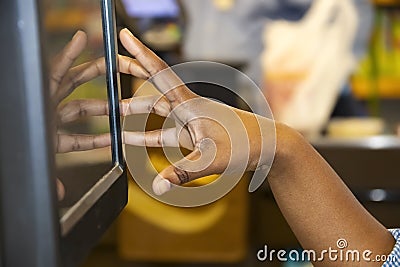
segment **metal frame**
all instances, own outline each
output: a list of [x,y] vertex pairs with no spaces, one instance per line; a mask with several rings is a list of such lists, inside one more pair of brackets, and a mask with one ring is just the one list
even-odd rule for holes
[[58,217],[55,181],[52,168],[53,164],[52,139],[49,123],[51,119],[46,105],[48,93],[43,73],[44,66],[41,53],[40,15],[38,2],[34,0],[2,0],[0,4],[0,33],[2,37],[0,53],[0,78],[1,82],[0,99],[0,111],[2,115],[0,119],[0,194],[2,266],[23,266],[42,267],[59,265],[59,240]]
[[100,238],[106,229],[118,215],[127,202],[127,185],[125,169],[122,155],[121,134],[119,112],[119,80],[117,68],[114,4],[112,0],[102,0],[102,4],[104,36],[106,52],[108,93],[110,109],[110,125],[112,138],[113,168],[99,180],[93,188],[88,192],[59,220],[58,215],[54,170],[53,137],[52,112],[48,108],[49,98],[45,65],[42,56],[44,43],[41,38],[40,0],[1,0],[0,5],[0,33],[3,37],[0,52],[0,78],[1,82],[0,99],[0,171],[0,267],[17,266],[43,267],[50,266],[77,266]]
[[105,53],[106,67],[106,71],[109,105],[110,111],[109,120],[112,137],[112,157],[113,163],[123,166],[124,164],[122,147],[120,113],[119,108],[120,79],[119,75],[117,58],[118,52],[118,46],[116,29],[115,0],[102,0],[101,5],[103,28],[103,36]]
[[109,121],[111,137],[112,157],[113,168],[98,181],[91,190],[84,195],[78,202],[67,211],[61,219],[61,231],[62,235],[66,235],[74,226],[77,222],[83,218],[85,214],[100,198],[123,173],[125,168],[124,163],[122,150],[121,127],[119,105],[119,95],[120,89],[119,78],[119,74],[117,66],[117,46],[114,0],[101,0],[101,6],[103,29],[103,36],[105,53],[107,89],[109,106]]
[[[110,126],[113,168],[98,181],[91,190],[84,195],[61,219],[61,231],[62,235],[61,252],[62,261],[65,266],[76,266],[87,255],[90,250],[98,241],[104,232],[112,222],[116,218],[127,202],[127,184],[125,166],[122,149],[121,126],[119,106],[120,90],[120,86],[117,59],[117,47],[115,9],[115,5],[114,0],[101,0],[101,8],[103,27],[103,36],[105,53],[106,69],[107,87],[109,107],[109,122]],[[83,232],[85,235],[85,242],[82,242]],[[112,207],[109,203],[113,203]]]

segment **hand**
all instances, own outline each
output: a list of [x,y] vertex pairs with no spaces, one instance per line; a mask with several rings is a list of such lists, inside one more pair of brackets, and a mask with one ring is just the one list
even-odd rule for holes
[[[176,122],[176,128],[155,130],[143,133],[139,132],[123,132],[123,139],[125,144],[130,145],[154,147],[181,146],[192,150],[192,152],[181,160],[163,170],[153,181],[153,190],[156,194],[160,195],[171,189],[171,184],[180,185],[204,176],[225,173],[241,175],[246,171],[253,171],[266,165],[270,167],[275,149],[275,126],[272,120],[201,97],[192,92],[162,60],[146,47],[125,28],[120,34],[121,42],[127,50],[136,60],[124,57],[119,58],[120,73],[128,73],[141,78],[148,78],[162,94],[162,96],[145,96],[122,100],[120,106],[122,116],[128,116],[133,114],[154,113],[161,116],[173,118]],[[63,122],[74,120],[82,116],[93,116],[104,115],[108,113],[107,101],[82,99],[72,101],[60,110],[60,117]],[[88,149],[97,147],[98,142],[88,142],[87,146],[80,146]],[[98,73],[102,73],[101,68],[97,67]],[[130,61],[129,65],[123,62]]]
[[188,89],[167,64],[146,47],[125,28],[120,34],[120,40],[126,49],[151,76],[150,80],[161,93],[162,97],[153,96],[133,98],[124,115],[139,113],[155,113],[161,116],[173,118],[176,122],[176,128],[157,130],[143,133],[129,132],[124,132],[124,140],[125,144],[156,147],[167,146],[181,146],[192,149],[191,153],[179,161],[161,171],[153,181],[153,191],[160,196],[171,188],[171,184],[180,185],[207,175],[226,173],[242,175],[246,171],[255,170],[264,165],[268,165],[272,163],[271,155],[275,148],[275,126],[273,121],[242,110],[237,109],[199,96]]

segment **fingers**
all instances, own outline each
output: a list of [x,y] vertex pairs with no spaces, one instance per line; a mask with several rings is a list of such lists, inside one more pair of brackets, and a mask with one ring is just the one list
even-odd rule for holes
[[123,116],[126,116],[136,114],[142,114],[153,113],[161,116],[166,117],[170,114],[171,108],[168,102],[164,97],[160,96],[139,96],[128,99],[125,99],[121,101],[120,109]]
[[105,134],[99,135],[72,135],[60,134],[57,136],[56,151],[59,153],[63,153],[75,151],[79,151],[90,150],[98,148],[106,147],[111,145],[111,138],[109,133]]
[[[60,102],[66,97],[71,94],[74,89],[83,84],[102,75],[106,73],[105,60],[103,57],[92,61],[84,63],[78,66],[71,68],[61,79],[61,83],[58,84],[58,88],[54,96],[56,103]],[[150,76],[148,72],[139,64],[137,60],[127,57],[123,56],[119,56],[119,68],[121,73],[129,74],[142,79],[146,79]]]
[[136,77],[143,79],[147,79],[151,76],[147,70],[142,66],[140,65],[138,61],[129,57],[119,55],[119,71],[126,74],[130,74]]
[[155,75],[162,70],[168,68],[168,65],[162,60],[152,51],[149,49],[135,37],[131,33],[128,29],[123,29],[120,33],[120,39],[123,45],[128,51],[131,55],[135,57],[151,76]]
[[84,63],[75,67],[71,68],[66,75],[62,79],[62,81],[59,85],[54,97],[56,104],[60,102],[70,94],[78,87],[83,84],[101,75],[105,74],[105,62],[103,57],[98,59]]
[[153,181],[152,187],[155,194],[157,195],[161,195],[168,191],[172,188],[172,184],[181,185],[196,179],[213,174],[217,173],[219,169],[215,167],[216,151],[216,147],[213,141],[209,139],[205,139],[200,142],[192,152],[181,160],[161,171]]
[[172,165],[171,165],[158,174],[153,181],[152,186],[153,192],[157,195],[161,195],[167,192],[172,188],[172,184],[179,185],[184,184],[188,182],[204,176],[202,172],[189,172],[187,166],[192,164],[194,160],[195,161],[201,158],[201,154],[200,150],[196,149],[186,157]]
[[173,107],[191,98],[196,97],[196,95],[185,86],[181,80],[169,67],[166,63],[162,60],[152,51],[144,45],[126,29],[123,29],[120,33],[120,38],[121,42],[131,55],[135,57],[139,62],[152,77],[152,82],[169,101]]
[[167,129],[161,129],[152,131],[142,132],[124,132],[123,137],[124,143],[128,145],[142,146],[151,147],[177,147],[181,146],[188,149],[193,149],[193,144],[189,134],[186,130],[181,131],[181,134],[178,135],[176,128],[169,128]]
[[[68,102],[58,108],[58,114],[60,122],[63,123],[71,122],[84,117],[91,116],[99,116],[108,115],[109,111],[108,103],[106,100],[96,99],[76,99]],[[165,117],[169,116],[170,110],[170,105],[164,97],[156,96],[143,96],[139,97],[135,97],[130,99],[125,99],[120,101],[121,116],[127,116],[135,114],[142,114],[153,113]]]
[[170,128],[168,129],[163,129],[151,131],[143,132],[124,132],[123,134],[124,138],[123,139],[125,144],[138,146],[161,147],[167,146],[172,147],[179,147],[178,139],[176,135],[176,128]]
[[67,44],[60,54],[55,57],[54,62],[50,75],[50,85],[51,95],[55,94],[65,75],[76,59],[84,49],[87,43],[87,35],[82,31],[77,31],[70,42]]
[[65,123],[77,120],[78,119],[89,116],[100,116],[108,114],[108,102],[104,100],[96,99],[80,99],[78,100],[74,100],[70,101],[64,105],[59,108],[58,113],[59,119],[61,123]]

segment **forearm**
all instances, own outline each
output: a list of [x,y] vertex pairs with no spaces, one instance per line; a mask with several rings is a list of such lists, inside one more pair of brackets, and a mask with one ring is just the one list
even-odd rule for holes
[[[278,205],[287,221],[301,244],[304,248],[319,251],[330,248],[337,249],[336,243],[338,239],[343,238],[349,243],[347,249],[357,249],[361,252],[368,249],[372,251],[373,255],[382,254],[389,254],[394,245],[394,239],[382,225],[370,215],[356,199],[340,178],[326,162],[313,148],[306,140],[290,128],[277,124],[277,148],[275,160],[268,178],[270,186]],[[322,266],[345,266],[346,262],[330,262],[326,261]],[[382,263],[372,262],[367,266],[381,266]],[[350,266],[355,266],[354,262],[347,262]],[[366,262],[361,262],[360,266],[365,266]]]

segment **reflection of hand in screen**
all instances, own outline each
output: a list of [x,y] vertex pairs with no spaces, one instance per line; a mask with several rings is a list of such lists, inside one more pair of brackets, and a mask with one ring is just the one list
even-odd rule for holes
[[[75,88],[88,81],[100,75],[102,71],[101,68],[105,65],[100,63],[101,59],[79,65],[80,66],[71,67],[87,45],[87,36],[83,31],[78,31],[71,40],[64,48],[53,60],[50,76],[50,92],[52,100],[56,107],[57,107],[58,123],[63,123],[60,112],[63,108],[64,105],[59,105],[63,100],[73,92]],[[55,144],[56,152],[66,152],[92,149],[98,147],[103,147],[109,145],[110,140],[105,133],[105,135],[71,135],[57,133],[55,140]]]
[[[75,100],[64,103],[60,103],[79,86],[97,77],[105,74],[105,64],[104,57],[73,67],[73,64],[85,48],[87,44],[87,34],[79,30],[72,39],[54,59],[51,68],[49,85],[51,98],[55,107],[57,108],[58,125],[65,123],[70,122],[82,117],[108,114],[108,102],[97,99],[92,99],[83,101]],[[109,146],[111,141],[109,133],[97,135],[61,134],[57,132],[55,138],[55,149],[56,153],[63,153],[67,152],[89,150]],[[120,56],[119,61],[120,67],[129,73],[138,77],[147,78],[148,74],[137,64],[135,60],[127,57]],[[57,180],[57,187],[58,197],[60,200],[64,198],[65,190],[63,185],[60,180]]]
[[[78,31],[72,39],[54,59],[50,75],[50,91],[51,97],[57,108],[58,122],[60,124],[70,122],[82,117],[108,114],[108,107],[106,102],[98,99],[92,99],[83,101],[75,100],[70,101],[64,104],[59,104],[79,86],[97,77],[105,74],[105,62],[103,57],[74,67],[71,67],[87,45],[87,36],[83,31]],[[92,135],[62,134],[57,134],[55,144],[56,152],[61,153],[88,150],[109,146],[110,144],[110,134]],[[119,62],[120,68],[126,72],[141,78],[147,78],[148,74],[135,60],[127,57],[119,56]]]

